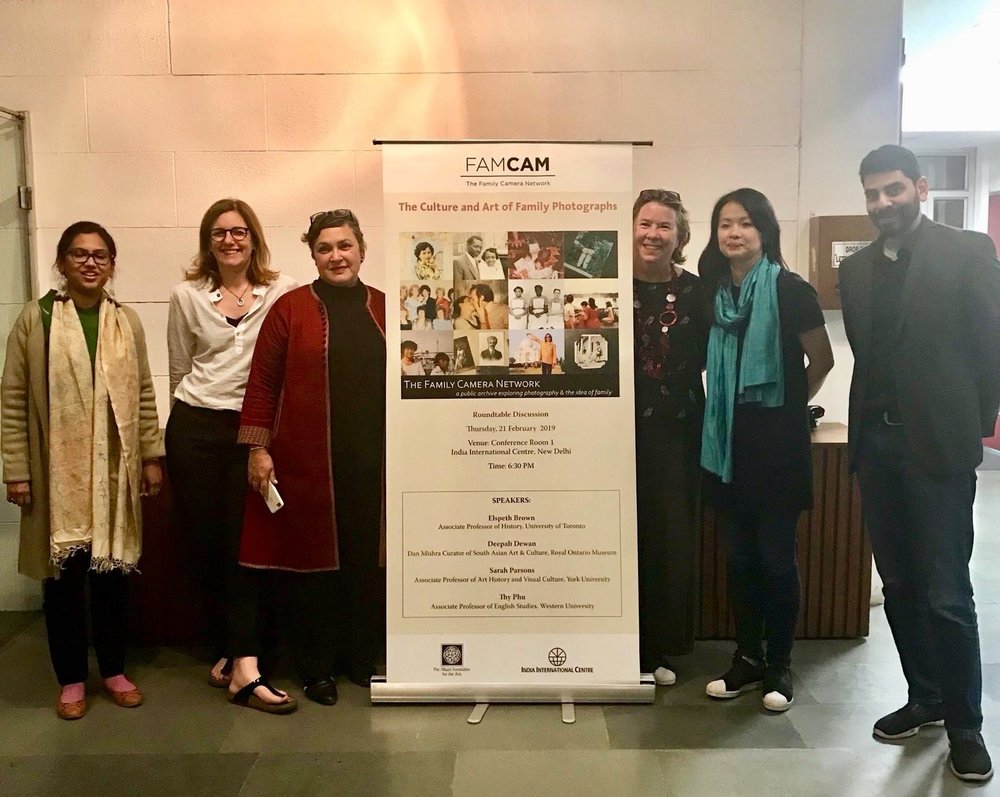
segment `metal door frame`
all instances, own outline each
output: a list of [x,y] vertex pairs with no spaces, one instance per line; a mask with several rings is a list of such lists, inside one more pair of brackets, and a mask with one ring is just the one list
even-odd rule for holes
[[20,125],[24,181],[31,198],[27,212],[25,234],[28,256],[28,282],[30,294],[25,300],[39,297],[41,289],[37,264],[37,247],[36,224],[33,194],[33,164],[30,143],[30,112],[13,110],[0,105],[0,115],[7,117]]

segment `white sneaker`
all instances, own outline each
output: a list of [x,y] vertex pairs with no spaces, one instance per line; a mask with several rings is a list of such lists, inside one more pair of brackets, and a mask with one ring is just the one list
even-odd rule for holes
[[773,691],[763,695],[763,706],[770,711],[781,712],[788,710],[792,704],[794,698],[790,699],[786,697],[778,691]]
[[676,684],[676,673],[672,670],[664,666],[660,666],[655,669],[653,673],[654,680],[657,686],[668,686]]

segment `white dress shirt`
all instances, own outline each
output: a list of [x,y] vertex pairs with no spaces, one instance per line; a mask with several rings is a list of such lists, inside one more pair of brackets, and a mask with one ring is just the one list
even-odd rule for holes
[[237,326],[231,326],[217,306],[222,297],[221,290],[213,290],[202,280],[185,280],[171,289],[168,320],[169,383],[171,396],[193,406],[212,409],[241,410],[254,347],[265,315],[279,297],[299,285],[293,278],[283,274],[270,283],[252,288],[253,304]]

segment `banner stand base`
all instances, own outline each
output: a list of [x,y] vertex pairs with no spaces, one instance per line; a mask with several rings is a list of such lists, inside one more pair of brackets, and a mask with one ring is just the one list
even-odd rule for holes
[[609,703],[652,704],[655,699],[655,683],[651,674],[642,673],[637,683],[603,684],[467,684],[391,683],[381,676],[371,678],[371,704],[432,703],[490,703],[499,704],[523,703],[527,704],[548,703]]

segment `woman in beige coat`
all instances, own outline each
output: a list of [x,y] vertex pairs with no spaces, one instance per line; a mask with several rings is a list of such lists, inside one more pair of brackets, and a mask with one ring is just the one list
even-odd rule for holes
[[64,286],[24,306],[9,337],[0,394],[0,419],[7,501],[22,508],[18,572],[43,581],[44,606],[51,659],[61,688],[56,711],[62,719],[78,719],[86,712],[87,646],[85,590],[89,580],[94,645],[105,690],[117,705],[131,708],[142,704],[143,694],[124,674],[124,645],[128,573],[135,569],[141,550],[141,495],[158,493],[162,479],[159,462],[163,449],[143,331],[137,315],[114,300],[104,289],[114,272],[116,248],[110,233],[94,222],[76,222],[58,240],[56,266]]

